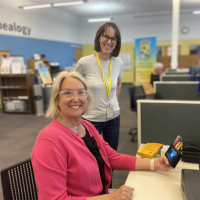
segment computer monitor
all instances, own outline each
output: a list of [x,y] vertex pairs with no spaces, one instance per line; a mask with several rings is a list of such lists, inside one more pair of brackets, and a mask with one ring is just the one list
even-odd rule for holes
[[160,82],[154,82],[154,92],[156,93],[160,93],[163,99],[170,100],[196,100],[200,101],[200,96],[198,92],[199,86],[199,82],[197,81],[173,81],[166,81],[162,82],[158,81]]
[[[179,75],[164,75],[160,76],[160,81],[190,81],[191,77],[191,75],[187,74],[183,74]],[[198,80],[198,76],[199,78],[198,74],[195,79],[197,82]]]
[[200,105],[200,101],[183,101],[161,100],[138,100],[137,103],[138,125],[138,147],[142,143],[152,142],[161,143],[167,145],[172,144],[177,135],[181,135],[184,141],[191,140],[200,141],[199,127]]

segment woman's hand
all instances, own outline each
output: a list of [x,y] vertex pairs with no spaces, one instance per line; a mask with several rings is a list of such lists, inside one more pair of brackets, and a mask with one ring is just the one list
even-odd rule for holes
[[167,156],[163,156],[159,158],[154,160],[154,169],[159,169],[164,171],[168,171],[172,169],[173,169],[170,164],[167,158],[165,157]]
[[127,186],[124,185],[120,187],[120,188],[108,195],[109,196],[109,200],[132,200],[133,192],[134,188]]
[[122,185],[120,188],[109,194],[106,194],[98,196],[91,197],[87,197],[87,200],[132,200],[133,194],[133,192],[134,188],[128,186]]

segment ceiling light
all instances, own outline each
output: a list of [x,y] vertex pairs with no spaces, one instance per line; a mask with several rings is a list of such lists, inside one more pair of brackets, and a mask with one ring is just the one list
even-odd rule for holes
[[[172,16],[172,12],[165,12],[163,13],[154,13],[144,14],[138,15],[134,15],[133,18],[141,18],[150,17],[165,16]],[[180,11],[180,14],[192,14],[192,11]]]
[[200,14],[200,11],[193,11],[193,14]]
[[97,22],[106,21],[110,21],[112,19],[110,18],[99,18],[97,19],[89,19],[86,21],[91,22]]
[[26,9],[35,9],[40,8],[51,7],[51,4],[42,4],[40,5],[36,5],[24,6],[21,8]]
[[72,2],[67,2],[57,3],[53,3],[53,6],[56,6],[54,7],[59,6],[64,6],[73,5],[85,3],[82,1],[74,1]]

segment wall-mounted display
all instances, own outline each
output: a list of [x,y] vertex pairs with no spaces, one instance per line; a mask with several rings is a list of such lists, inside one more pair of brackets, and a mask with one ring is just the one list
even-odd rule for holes
[[118,56],[123,62],[123,70],[131,70],[131,54],[129,53],[127,54],[119,54],[119,56]]

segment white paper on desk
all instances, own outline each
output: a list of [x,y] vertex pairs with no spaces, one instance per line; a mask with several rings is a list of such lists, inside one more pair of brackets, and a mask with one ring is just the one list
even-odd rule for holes
[[162,149],[161,150],[161,156],[164,156],[166,152],[169,148],[169,145],[163,145]]

